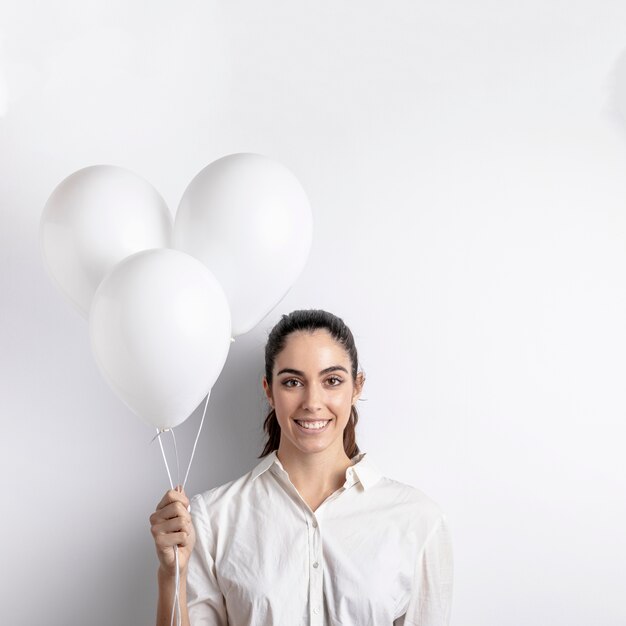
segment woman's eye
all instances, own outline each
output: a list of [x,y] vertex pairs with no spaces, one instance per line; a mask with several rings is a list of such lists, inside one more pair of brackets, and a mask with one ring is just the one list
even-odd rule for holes
[[327,379],[327,381],[332,385],[330,386],[335,386],[339,385],[342,381],[342,379],[336,376],[332,376]]
[[[284,381],[283,382],[282,384],[287,387],[293,387],[300,383],[299,382],[297,379],[288,379]],[[296,383],[294,384],[289,384],[291,383]]]

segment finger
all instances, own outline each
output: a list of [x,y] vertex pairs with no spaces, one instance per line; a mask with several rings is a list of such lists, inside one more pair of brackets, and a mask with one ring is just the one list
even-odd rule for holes
[[184,496],[183,504],[187,505],[186,506],[187,511],[191,511],[190,503],[189,499],[185,493],[184,488],[182,485],[178,485],[176,489],[178,491]]
[[161,500],[157,506],[157,509],[165,506],[173,502],[180,501],[182,502],[184,498],[182,493],[174,489],[171,489],[166,492]]
[[161,534],[155,537],[155,544],[160,549],[169,548],[176,545],[184,547],[190,544],[190,535],[182,530],[181,532]]
[[191,515],[183,503],[178,501],[169,504],[154,512],[151,517],[151,520],[160,520],[169,519],[180,516],[190,520]]
[[178,517],[172,519],[161,521],[156,523],[151,526],[151,531],[154,537],[155,536],[162,534],[181,532],[183,531],[188,533],[192,533],[193,527],[191,521]]
[[153,512],[149,519],[151,525],[157,524],[166,520],[178,518],[191,522],[191,515],[181,502],[176,502],[168,505],[163,508]]
[[177,491],[170,488],[165,494],[157,506],[157,510],[162,508],[173,502],[179,502],[183,503],[186,507],[190,504],[188,498],[184,492]]

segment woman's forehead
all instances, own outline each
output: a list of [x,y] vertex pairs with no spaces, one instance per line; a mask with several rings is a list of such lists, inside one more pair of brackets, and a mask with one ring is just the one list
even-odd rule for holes
[[285,362],[297,360],[300,364],[309,362],[312,366],[328,361],[327,365],[336,364],[349,364],[349,356],[342,344],[333,338],[327,330],[319,329],[312,332],[308,331],[295,331],[287,337],[284,349],[277,355],[275,365],[290,366]]

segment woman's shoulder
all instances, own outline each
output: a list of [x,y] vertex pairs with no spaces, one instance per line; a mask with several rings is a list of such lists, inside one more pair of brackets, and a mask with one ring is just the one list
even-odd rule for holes
[[447,523],[446,513],[437,501],[421,489],[409,483],[383,475],[376,485],[375,490],[377,494],[375,508],[388,525],[398,528],[407,536],[423,542],[429,537],[434,530],[441,527]]
[[426,513],[435,518],[445,515],[444,511],[437,500],[436,500],[421,489],[413,485],[384,475],[379,483],[381,488],[386,490],[388,497],[400,504],[404,504],[414,507],[424,513]]
[[364,452],[353,458],[356,462],[353,467],[366,489],[373,485],[373,492],[380,498],[398,503],[398,504],[413,505],[421,509],[431,511],[434,516],[442,515],[443,511],[437,502],[421,489],[408,482],[391,477],[387,472],[381,469],[369,453]]
[[378,461],[373,459],[369,453],[363,453],[353,459],[355,461],[353,468],[363,488],[353,493],[352,501],[372,529],[383,527],[392,535],[405,537],[409,541],[416,541],[421,545],[445,520],[445,514],[439,503],[424,491],[412,484],[408,476],[397,479],[378,466]]
[[401,480],[393,477],[385,471],[380,469],[369,453],[357,456],[359,462],[354,466],[357,471],[360,464],[364,465],[367,472],[365,485],[374,483],[372,493],[378,504],[389,510],[393,508],[396,512],[403,513],[403,517],[408,517],[414,520],[419,520],[427,526],[432,526],[445,517],[445,512],[439,502],[422,489],[417,487],[404,478]]

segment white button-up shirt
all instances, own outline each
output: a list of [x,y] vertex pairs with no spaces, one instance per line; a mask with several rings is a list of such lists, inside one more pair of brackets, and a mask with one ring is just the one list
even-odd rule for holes
[[345,483],[313,512],[297,491],[274,451],[263,459],[253,470],[236,480],[194,496],[189,504],[197,538],[188,566],[187,587],[188,608],[191,626],[445,626],[449,624],[452,593],[452,550],[448,524],[440,508],[420,490],[382,475],[365,452],[355,456],[346,472]]

